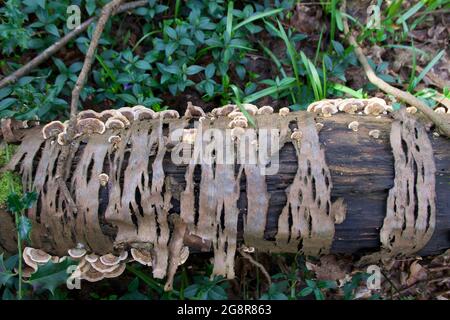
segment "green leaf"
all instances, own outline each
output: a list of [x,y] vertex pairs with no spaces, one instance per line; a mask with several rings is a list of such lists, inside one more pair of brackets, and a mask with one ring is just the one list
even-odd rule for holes
[[3,254],[4,253],[0,254],[0,287],[6,284],[9,280],[10,279],[16,275],[10,271],[12,270],[6,266],[4,261],[3,258]]
[[194,42],[191,42],[193,41],[187,38],[182,38],[179,42],[180,45],[191,46],[195,46]]
[[421,72],[418,77],[415,78],[413,82],[412,88],[415,88],[418,84],[426,75],[434,66],[443,56],[445,53],[445,49],[444,49],[438,53],[428,64]]
[[314,290],[314,293],[316,300],[325,300],[325,296],[324,295],[321,291],[321,290],[317,288],[317,289]]
[[166,26],[166,28],[164,30],[165,32],[171,39],[176,40],[177,38],[177,31],[176,33],[175,29],[171,28],[170,26]]
[[193,66],[189,66],[186,70],[186,74],[188,75],[192,75],[196,74],[204,69],[203,67],[196,65],[191,65]]
[[310,295],[313,291],[314,289],[310,287],[307,287],[303,289],[300,292],[300,296],[304,297]]
[[45,30],[49,33],[59,38],[60,37],[58,29],[55,24],[50,24],[45,26]]
[[22,215],[19,217],[18,230],[20,237],[20,239],[27,241],[30,241],[30,237],[29,236],[32,229],[32,224],[31,222],[26,216]]
[[406,20],[407,20],[420,10],[425,4],[425,2],[424,1],[420,1],[397,19],[396,24],[402,24],[406,22]]
[[134,65],[138,68],[142,70],[150,70],[151,68],[151,67],[150,63],[144,60],[140,60]]
[[32,207],[34,202],[36,202],[38,196],[36,192],[26,192],[22,199],[23,207],[24,209],[28,209]]
[[233,31],[235,31],[247,24],[259,19],[265,18],[265,17],[274,15],[284,10],[282,9],[284,8],[280,8],[276,9],[268,11],[255,14],[246,19],[233,27]]
[[16,298],[12,292],[7,288],[5,288],[3,293],[1,301],[2,300],[16,300]]
[[220,286],[213,286],[208,292],[208,300],[227,300],[228,297],[224,289]]
[[239,64],[235,68],[236,73],[237,73],[239,78],[242,80],[245,78],[246,70],[244,66]]
[[55,290],[59,285],[65,284],[70,274],[68,271],[69,266],[75,265],[78,263],[70,259],[65,259],[64,261],[56,264],[50,261],[46,265],[40,266],[36,272],[32,274],[28,282],[33,288],[35,291],[42,290],[49,290],[53,295]]
[[46,0],[36,0],[36,3],[43,9],[45,9],[46,4]]
[[122,100],[129,104],[135,105],[138,104],[137,100],[134,96],[129,94],[124,93],[122,94],[117,94],[118,97]]
[[10,193],[7,198],[7,207],[10,212],[15,213],[19,213],[23,211],[24,209],[21,197],[16,193],[12,192],[14,193]]
[[128,291],[131,292],[137,291],[139,287],[139,278],[135,277],[130,283],[128,286]]
[[6,97],[12,92],[12,88],[10,87],[7,87],[0,89],[0,100],[4,99]]
[[206,78],[212,78],[214,76],[216,69],[215,65],[212,63],[208,65],[205,69],[205,74]]
[[248,95],[244,98],[244,102],[246,103],[250,103],[258,100],[264,97],[273,95],[274,94],[279,94],[287,90],[289,90],[295,87],[296,85],[296,80],[291,77],[287,77],[289,78],[285,78],[282,80],[287,80],[281,85],[274,85],[270,87],[261,90],[252,94]]
[[334,40],[332,40],[332,44],[334,49],[339,56],[343,56],[344,54],[345,49],[344,49],[343,45],[339,42]]
[[199,289],[199,284],[193,284],[189,286],[184,290],[184,294],[185,298],[194,298],[196,295]]
[[15,103],[17,102],[17,99],[15,98],[7,98],[0,101],[0,110],[8,109],[10,107]]
[[86,4],[85,6],[86,10],[90,17],[95,11],[96,7],[96,1],[94,0],[86,0]]

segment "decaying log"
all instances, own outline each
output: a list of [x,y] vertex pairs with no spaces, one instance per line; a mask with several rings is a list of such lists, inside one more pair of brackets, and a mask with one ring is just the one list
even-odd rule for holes
[[[347,214],[343,224],[337,224],[331,252],[349,253],[373,251],[380,247],[380,232],[386,213],[386,202],[389,189],[393,188],[394,176],[394,164],[393,155],[389,141],[392,119],[386,116],[379,117],[344,114],[336,114],[331,117],[317,117],[316,121],[325,124],[319,134],[320,141],[324,147],[326,161],[330,170],[333,186],[330,197],[334,200],[342,197],[347,206]],[[436,225],[432,238],[419,253],[424,255],[437,253],[450,247],[450,140],[429,133],[429,137],[432,145],[436,167]],[[280,170],[278,174],[266,176],[267,190],[270,196],[265,234],[265,238],[274,239],[277,233],[278,217],[286,203],[286,188],[293,182],[297,167],[297,158],[293,144],[286,144],[280,151]],[[171,212],[180,212],[180,196],[186,186],[185,175],[186,165],[173,165],[170,154],[166,154],[163,163],[164,172],[172,187],[173,199]],[[2,213],[0,227],[0,243],[7,251],[15,250],[15,244],[12,220],[6,213]],[[243,218],[247,205],[245,176],[240,180],[238,238],[242,239]],[[185,243],[198,250],[208,250],[208,244],[195,237],[186,236]],[[105,238],[114,239],[116,228],[105,221],[100,221]],[[99,194],[100,200],[100,209],[106,207],[108,200],[108,190],[101,190]],[[360,125],[357,132],[348,129],[348,124],[353,121],[358,121]],[[194,189],[201,183],[197,169],[194,173]],[[373,130],[379,130],[380,134],[378,140],[368,134]],[[74,159],[73,169],[82,153],[80,148]],[[39,134],[41,128],[32,128],[35,134]],[[105,248],[105,254],[112,241]]]
[[[272,114],[271,107],[254,108],[257,129],[277,129],[275,134],[279,142],[279,170],[274,174],[263,175],[259,170],[266,165],[234,162],[240,154],[238,144],[246,137],[250,138],[245,154],[261,154],[260,140],[253,140],[262,133],[247,126],[246,119],[220,116],[236,107],[224,107],[201,121],[201,130],[211,128],[224,132],[230,127],[234,128],[221,147],[214,138],[214,165],[204,163],[174,164],[172,154],[192,144],[194,154],[205,142],[191,118],[173,119],[177,114],[170,112],[153,117],[152,112],[144,111],[148,120],[135,118],[126,126],[119,121],[128,122],[124,115],[130,116],[130,108],[122,110],[123,115],[109,114],[119,124],[114,127],[103,127],[98,134],[81,134],[73,143],[67,170],[70,174],[67,181],[78,208],[74,212],[61,195],[55,172],[64,141],[43,138],[40,127],[25,129],[17,135],[23,138],[19,149],[6,169],[20,171],[25,191],[36,189],[39,195],[38,203],[26,213],[33,223],[32,245],[54,255],[67,255],[67,250],[80,246],[103,257],[87,257],[79,267],[86,279],[94,281],[122,273],[129,248],[144,264],[153,266],[153,275],[158,278],[168,277],[166,288],[170,289],[177,266],[185,261],[190,248],[201,251],[214,251],[214,273],[234,278],[234,256],[241,243],[259,250],[275,252],[300,252],[317,256],[330,251],[337,253],[365,253],[377,251],[385,255],[437,253],[450,247],[450,141],[425,130],[425,126],[403,111],[389,115],[372,116],[337,113],[335,103],[346,109],[341,100],[322,102],[322,115],[303,112]],[[0,213],[0,243],[4,250],[15,251],[14,226],[11,216],[3,209]],[[217,161],[222,151],[235,153],[233,163],[221,163]],[[182,136],[173,139],[172,133],[181,128]],[[358,102],[350,102],[350,107],[358,106]],[[379,112],[375,101],[373,112]],[[91,112],[89,116],[103,118]]]

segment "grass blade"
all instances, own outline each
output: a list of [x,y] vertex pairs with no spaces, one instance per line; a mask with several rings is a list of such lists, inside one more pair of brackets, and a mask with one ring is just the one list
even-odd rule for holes
[[230,87],[233,91],[235,95],[235,99],[234,100],[236,104],[244,115],[250,124],[255,128],[256,128],[256,123],[255,123],[253,118],[242,105],[241,102],[239,90],[235,85],[230,85]]
[[249,17],[243,21],[239,23],[235,26],[233,27],[232,31],[236,31],[237,30],[243,26],[254,21],[270,16],[274,15],[284,10],[282,9],[284,8],[278,8],[280,9],[276,9],[268,11],[255,14]]
[[286,90],[290,90],[296,86],[296,80],[293,78],[285,78],[285,82],[283,85],[277,86],[272,86],[261,90],[245,97],[244,100],[245,103],[250,103],[260,99],[264,97],[272,95],[276,93],[280,93]]
[[413,83],[413,88],[415,88],[418,84],[425,76],[434,66],[443,56],[445,52],[445,49],[443,49],[435,56],[421,72],[418,77],[416,77]]

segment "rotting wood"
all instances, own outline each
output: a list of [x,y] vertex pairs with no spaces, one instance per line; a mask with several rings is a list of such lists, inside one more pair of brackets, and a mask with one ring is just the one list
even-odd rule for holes
[[[357,249],[377,248],[379,244],[378,232],[384,218],[387,194],[393,183],[393,159],[388,139],[392,120],[385,116],[379,117],[337,114],[331,117],[317,118],[324,126],[318,135],[325,149],[325,157],[329,167],[334,187],[331,191],[331,199],[343,197],[348,207],[347,218],[341,225],[337,225],[332,248],[332,252],[353,252]],[[96,165],[85,164],[93,182],[93,177],[100,172],[109,172],[109,166],[121,166],[116,177],[111,176],[107,186],[98,190],[99,198],[98,231],[103,240],[94,239],[92,246],[106,245],[106,250],[96,247],[95,252],[106,253],[112,252],[112,240],[118,236],[117,228],[114,224],[114,219],[106,218],[105,205],[111,202],[111,196],[115,192],[109,187],[129,184],[130,174],[124,174],[131,162],[141,167],[143,159],[134,160],[126,137],[111,158],[105,157],[102,166],[95,169]],[[136,177],[146,172],[150,177],[163,170],[163,178],[152,183],[152,188],[156,188],[152,201],[156,201],[163,223],[169,212],[179,212],[179,199],[185,187],[185,166],[174,166],[167,154],[157,162],[158,148],[152,151],[154,143],[149,143],[149,153],[153,152],[151,169],[144,165],[142,170],[137,170]],[[437,198],[437,227],[433,237],[423,252],[435,252],[449,247],[447,235],[449,230],[448,207],[450,155],[448,153],[449,145],[446,140],[430,135],[436,160],[437,172],[436,180]],[[280,171],[277,175],[266,177],[267,191],[270,196],[267,215],[267,226],[263,229],[266,240],[274,240],[278,226],[278,216],[286,202],[286,188],[293,182],[297,168],[297,158],[295,149],[292,143],[286,143],[281,150]],[[44,222],[41,208],[38,204],[36,212],[29,213],[38,227],[34,229],[33,242],[38,235],[41,240],[32,244],[36,247],[40,247],[49,252],[57,253],[53,246],[58,245],[61,251],[76,245],[77,240],[67,235],[83,236],[72,229],[70,220],[63,214],[54,223]],[[34,161],[32,146],[38,149],[43,145],[45,149],[40,151],[40,156],[45,158],[49,154],[57,154],[51,149],[59,146],[51,141],[44,142],[37,132],[40,128],[26,130],[30,136],[26,153],[15,162]],[[93,153],[95,144],[108,145],[108,150],[114,148],[108,142],[109,135],[97,135],[88,139],[81,139],[74,156],[73,166],[77,169],[77,163],[86,161],[81,158]],[[243,177],[239,182],[237,213],[230,222],[242,231],[248,202],[245,191],[248,183]],[[157,130],[171,130],[170,128],[188,126],[186,120],[165,120],[169,125],[169,129],[163,124]],[[160,182],[170,180],[172,199],[162,196]],[[45,169],[33,167],[31,174],[24,171],[24,184],[29,187],[31,176],[39,176],[36,172]],[[61,241],[55,243],[52,228],[60,228],[57,223],[64,224]],[[144,121],[138,125],[122,131],[122,136],[132,135],[130,131],[147,126],[149,122]],[[361,124],[357,133],[348,129],[348,123],[357,119]],[[380,130],[380,139],[375,139],[369,136],[368,132],[375,129]],[[52,159],[47,159],[38,163],[51,173],[52,167],[47,165]],[[140,198],[135,198],[137,211],[141,210],[142,192]],[[194,188],[200,181],[198,174],[193,170]],[[7,248],[9,240],[2,234],[2,245]],[[127,239],[121,243],[141,241],[137,235],[135,239]],[[169,240],[168,235],[163,237],[161,244],[166,246]],[[239,239],[245,238],[245,234],[240,233]],[[72,177],[72,181],[84,178]],[[124,211],[128,202],[121,206]],[[365,213],[373,208],[373,212]],[[78,171],[72,170],[73,175]],[[362,215],[362,208],[366,211]],[[152,243],[159,243],[153,239]]]

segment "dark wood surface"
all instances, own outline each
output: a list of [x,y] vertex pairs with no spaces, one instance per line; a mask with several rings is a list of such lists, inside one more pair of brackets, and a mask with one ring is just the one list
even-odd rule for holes
[[[325,125],[319,135],[332,176],[332,200],[343,197],[347,205],[347,217],[342,224],[336,226],[336,231],[332,249],[333,253],[365,253],[380,249],[379,234],[385,214],[388,191],[393,186],[394,170],[393,157],[389,141],[389,136],[392,119],[386,116],[380,117],[339,114],[329,118],[316,118]],[[450,247],[450,139],[434,136],[430,131],[430,139],[433,147],[437,171],[436,175],[437,211],[436,227],[432,239],[419,254],[425,255],[438,253]],[[297,161],[294,147],[287,143],[280,152],[280,169],[278,174],[266,177],[270,197],[266,238],[276,235],[278,216],[286,202],[285,190],[293,180],[297,169]],[[164,168],[166,175],[172,178],[173,183],[172,188],[179,192],[184,189],[185,167],[172,164],[169,152],[164,161]],[[241,212],[239,230],[242,231],[242,217],[246,207],[246,182],[242,179],[239,205]],[[350,122],[355,120],[360,123],[358,132],[354,132],[347,127]],[[369,130],[379,129],[381,133],[379,140],[369,136]],[[175,192],[172,211],[179,212],[179,203]],[[107,203],[107,192],[101,195],[103,208]],[[105,226],[103,232],[113,234],[115,229]],[[199,172],[196,172],[196,183],[200,182]],[[243,238],[240,231],[239,238]]]

